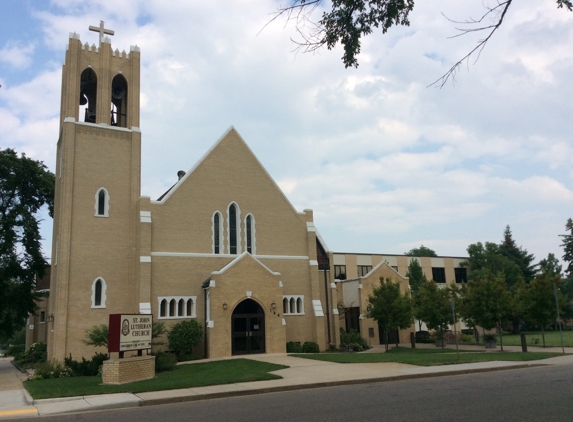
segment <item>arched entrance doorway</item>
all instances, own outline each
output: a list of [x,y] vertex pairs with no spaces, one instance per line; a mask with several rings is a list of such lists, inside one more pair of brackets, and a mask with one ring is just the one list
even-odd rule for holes
[[260,305],[255,301],[251,299],[245,299],[234,310],[232,316],[232,354],[237,355],[246,354],[265,353],[265,339],[264,312]]

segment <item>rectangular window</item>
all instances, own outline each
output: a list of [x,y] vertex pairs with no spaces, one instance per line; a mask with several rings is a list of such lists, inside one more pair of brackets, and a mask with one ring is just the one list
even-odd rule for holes
[[367,274],[372,270],[372,266],[370,265],[359,265],[358,267],[357,265],[358,275],[360,277],[364,276]]
[[45,323],[45,318],[46,314],[45,311],[41,311],[40,314],[40,321],[38,322],[42,323]]
[[463,282],[467,282],[467,268],[463,267],[461,268],[456,268],[454,269],[455,273],[455,280],[458,284]]
[[369,337],[372,338],[374,337],[374,328],[371,327],[367,330],[369,330]]
[[432,277],[435,282],[445,284],[446,282],[445,272],[445,268],[441,267],[432,267]]
[[340,280],[344,280],[347,278],[346,273],[346,266],[344,265],[334,265],[334,278]]

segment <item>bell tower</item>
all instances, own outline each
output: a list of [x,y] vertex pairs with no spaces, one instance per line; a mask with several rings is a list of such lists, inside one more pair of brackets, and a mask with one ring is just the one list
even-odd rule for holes
[[134,285],[137,201],[140,195],[140,168],[141,134],[139,127],[140,85],[140,49],[133,45],[129,52],[113,50],[108,35],[114,35],[113,31],[105,28],[103,20],[98,27],[90,26],[90,30],[98,33],[99,39],[98,46],[81,42],[78,34],[71,32],[62,69],[62,85],[60,127],[57,149],[55,201],[52,255],[52,276],[49,302],[48,331],[48,358],[62,360],[74,349],[74,358],[79,360],[78,349],[86,358],[92,356],[96,349],[84,345],[85,330],[100,324],[107,324],[109,313],[137,312]]

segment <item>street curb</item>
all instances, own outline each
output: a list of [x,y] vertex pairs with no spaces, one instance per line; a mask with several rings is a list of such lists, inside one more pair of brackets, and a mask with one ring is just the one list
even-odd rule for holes
[[[147,406],[205,400],[262,394],[301,390],[340,386],[398,381],[441,377],[448,376],[501,371],[508,370],[551,366],[546,364],[523,364],[519,365],[493,368],[481,368],[461,370],[456,370],[434,373],[403,375],[365,379],[325,382],[309,384],[302,384],[246,390],[204,394],[167,398],[145,400],[140,398],[140,406]],[[138,397],[137,394],[133,394]]]

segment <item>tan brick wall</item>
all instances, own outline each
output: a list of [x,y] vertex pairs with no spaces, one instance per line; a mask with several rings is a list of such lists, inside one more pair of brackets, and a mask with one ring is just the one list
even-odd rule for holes
[[119,359],[110,359],[103,362],[103,371],[102,376],[103,384],[111,384],[116,385],[151,379],[155,377],[155,356],[143,356],[139,357],[135,357]]

